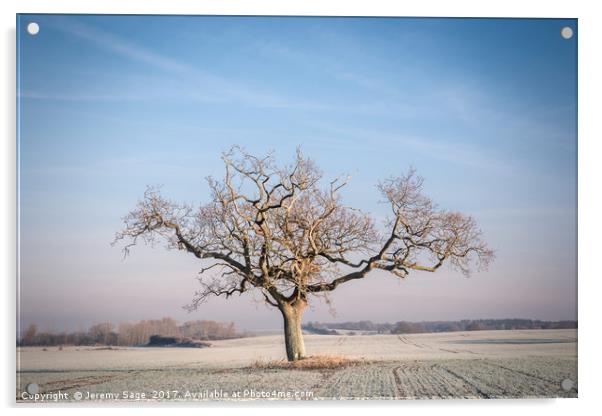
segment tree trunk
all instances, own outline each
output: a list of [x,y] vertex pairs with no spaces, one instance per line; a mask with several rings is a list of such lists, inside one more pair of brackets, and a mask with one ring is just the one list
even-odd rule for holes
[[284,319],[284,325],[285,343],[288,361],[295,361],[305,357],[305,349],[301,326],[301,321],[304,310],[306,306],[306,302],[302,300],[298,300],[294,302],[282,304],[279,307]]

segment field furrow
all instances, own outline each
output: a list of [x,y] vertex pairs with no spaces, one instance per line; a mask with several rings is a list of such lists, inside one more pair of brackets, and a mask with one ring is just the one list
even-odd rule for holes
[[[337,354],[353,359],[350,365],[310,368],[261,367],[253,364],[259,361],[282,363],[282,337],[262,337],[215,342],[211,348],[199,349],[122,348],[113,350],[68,348],[51,350],[30,348],[22,350],[17,373],[17,401],[25,401],[23,394],[28,384],[35,383],[39,393],[89,393],[101,395],[129,392],[144,396],[144,400],[232,400],[283,399],[292,400],[323,399],[401,399],[578,397],[576,339],[574,331],[494,331],[487,333],[467,333],[353,336],[307,336],[308,353],[325,356]],[[163,392],[178,392],[167,397]]]

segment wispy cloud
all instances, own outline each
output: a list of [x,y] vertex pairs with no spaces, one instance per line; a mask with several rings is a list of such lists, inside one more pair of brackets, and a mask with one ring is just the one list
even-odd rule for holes
[[[166,76],[158,76],[146,83],[141,83],[134,80],[126,82],[127,74],[120,74],[120,88],[114,86],[102,91],[25,91],[20,94],[21,98],[51,100],[89,102],[100,101],[137,101],[169,98],[190,100],[209,103],[235,103],[251,107],[320,112],[324,111],[364,115],[375,115],[393,118],[417,118],[437,111],[432,105],[413,101],[410,95],[401,93],[396,84],[377,76],[352,69],[344,63],[315,54],[310,54],[277,41],[257,42],[253,46],[256,51],[266,55],[282,57],[297,67],[302,66],[364,90],[353,100],[342,102],[335,97],[331,100],[316,99],[275,92],[273,86],[258,88],[236,79],[226,77],[203,68],[137,44],[121,36],[105,31],[72,17],[55,18],[49,24],[55,29],[69,34],[122,58],[163,72]],[[442,102],[455,109],[458,105],[451,100]],[[440,110],[445,112],[447,107]]]
[[121,101],[139,101],[153,98],[157,95],[149,94],[144,95],[138,94],[129,94],[125,93],[113,94],[93,94],[71,93],[44,93],[26,90],[18,93],[19,98],[47,100],[83,102]]
[[123,56],[129,59],[145,63],[154,67],[175,73],[183,73],[195,70],[190,66],[143,48],[116,35],[102,31],[72,18],[63,18],[54,27],[87,40],[102,48]]
[[[170,91],[161,90],[161,98],[166,95],[206,102],[236,102],[252,107],[317,111],[330,111],[356,114],[409,115],[413,113],[412,107],[409,103],[395,102],[383,103],[380,95],[378,101],[366,101],[350,104],[335,102],[318,101],[301,97],[292,97],[264,89],[260,90],[233,79],[217,75],[208,70],[154,51],[139,45],[112,33],[104,31],[71,17],[66,17],[54,22],[53,28],[78,37],[100,48],[131,61],[147,65],[152,68],[162,71],[169,75]],[[390,95],[393,90],[392,86],[366,74],[357,73],[333,62],[306,55],[281,44],[273,42],[263,45],[263,52],[285,57],[296,64],[302,63],[317,67],[320,71],[340,80],[346,81],[381,94]],[[52,99],[64,101],[100,101],[143,100],[159,98],[156,94],[147,90],[142,93],[138,91],[130,94],[121,91],[113,94],[55,93],[28,91],[22,94],[22,98]]]
[[542,216],[551,217],[558,217],[571,218],[576,216],[576,207],[569,202],[566,206],[550,206],[550,204],[534,206],[512,207],[499,207],[488,209],[482,209],[474,211],[473,214],[481,218],[490,218],[495,219],[504,218],[528,217],[541,218]]
[[271,57],[275,56],[286,60],[309,71],[317,71],[334,79],[349,83],[356,87],[360,87],[370,91],[389,96],[398,94],[396,86],[372,74],[363,73],[359,71],[350,69],[349,65],[333,59],[321,57],[307,53],[300,49],[272,40],[268,41],[258,42],[254,43],[254,49],[265,56]]
[[[206,70],[141,46],[112,33],[108,33],[70,17],[54,21],[53,28],[74,35],[118,56],[163,71],[171,76],[171,81],[179,84],[178,93],[185,98],[211,102],[221,102],[236,101],[245,105],[257,107],[272,108],[315,110],[333,110],[337,107],[326,104],[309,100],[287,97],[269,91],[259,90],[234,80],[218,75]],[[29,91],[23,94],[23,98],[31,98],[82,101],[119,99],[121,94],[96,95],[92,94],[55,94]],[[124,99],[148,98],[148,95],[136,96],[129,97],[125,94]]]
[[[353,148],[358,151],[365,148],[365,143],[370,142],[386,143],[393,152],[405,152],[410,151],[426,158],[440,160],[463,166],[498,172],[509,172],[510,163],[500,159],[492,152],[486,152],[482,148],[462,143],[456,139],[403,134],[376,129],[369,129],[358,127],[345,127],[322,122],[312,124],[315,128],[326,133],[328,137],[319,139],[319,145],[331,149],[346,149]],[[344,135],[345,139],[337,138]]]
[[[213,103],[226,103],[235,102],[249,107],[320,112],[326,111],[350,114],[404,116],[413,114],[412,106],[399,102],[366,101],[365,99],[354,103],[336,101],[316,100],[309,98],[280,94],[263,88],[259,89],[234,79],[215,74],[207,70],[143,47],[115,34],[106,32],[71,17],[65,17],[51,22],[53,28],[77,37],[115,55],[163,72],[168,77],[157,77],[147,83],[153,87],[131,83],[123,88],[112,88],[111,92],[59,91],[22,91],[20,98],[48,100],[92,102],[97,101],[129,101],[171,98]],[[376,88],[374,79],[345,70],[338,73],[339,69],[324,67],[322,71],[332,71],[333,76],[359,84]],[[299,56],[293,59],[295,51],[274,45],[280,55],[290,54],[291,59],[307,61],[319,59]],[[126,74],[121,74],[121,81],[126,78]],[[388,89],[382,85],[383,92]]]

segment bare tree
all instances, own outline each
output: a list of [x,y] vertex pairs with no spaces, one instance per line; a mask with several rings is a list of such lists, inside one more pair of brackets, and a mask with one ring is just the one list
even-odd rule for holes
[[24,334],[22,338],[22,343],[25,345],[34,345],[35,343],[36,335],[38,335],[38,329],[37,325],[33,324],[30,324]]
[[277,166],[271,155],[260,159],[236,147],[221,156],[226,167],[223,180],[208,179],[212,201],[195,209],[191,206],[174,203],[163,198],[155,188],[148,188],[136,208],[124,218],[124,227],[116,236],[116,241],[125,240],[125,254],[140,241],[151,244],[159,239],[167,241],[168,248],[186,251],[200,259],[209,261],[201,271],[201,289],[194,294],[190,309],[195,309],[210,296],[228,296],[254,290],[260,293],[267,304],[277,308],[283,316],[287,358],[292,361],[304,357],[305,350],[301,329],[301,319],[310,295],[327,294],[346,282],[364,278],[373,270],[383,270],[404,279],[412,270],[434,272],[446,263],[468,275],[472,262],[485,269],[493,257],[472,217],[440,209],[422,193],[422,179],[412,170],[405,176],[388,178],[377,186],[392,211],[384,232],[379,231],[370,217],[361,211],[342,205],[339,193],[348,180],[339,178],[322,185],[321,171],[298,150],[293,164],[283,167]]
[[90,327],[89,332],[90,335],[95,342],[102,345],[109,345],[113,344],[113,336],[116,337],[116,335],[113,331],[114,325],[109,322],[102,323],[96,324]]

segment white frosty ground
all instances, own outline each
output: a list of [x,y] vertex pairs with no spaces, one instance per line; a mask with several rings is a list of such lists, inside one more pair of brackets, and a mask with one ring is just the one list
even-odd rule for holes
[[[400,335],[345,335],[339,336],[305,335],[306,348],[309,355],[342,355],[352,358],[363,358],[370,362],[354,367],[337,370],[262,370],[249,368],[254,362],[284,359],[284,341],[282,336],[266,336],[213,342],[212,347],[203,349],[177,348],[122,348],[111,350],[88,347],[42,348],[18,348],[17,375],[17,400],[28,382],[38,384],[41,391],[130,391],[151,393],[167,389],[199,391],[216,389],[230,391],[255,389],[264,390],[294,390],[311,391],[313,398],[407,398],[561,396],[576,397],[576,387],[565,391],[560,386],[563,380],[570,379],[576,386],[577,366],[577,330],[525,330],[521,331],[485,331]],[[191,397],[178,397],[187,400]]]

